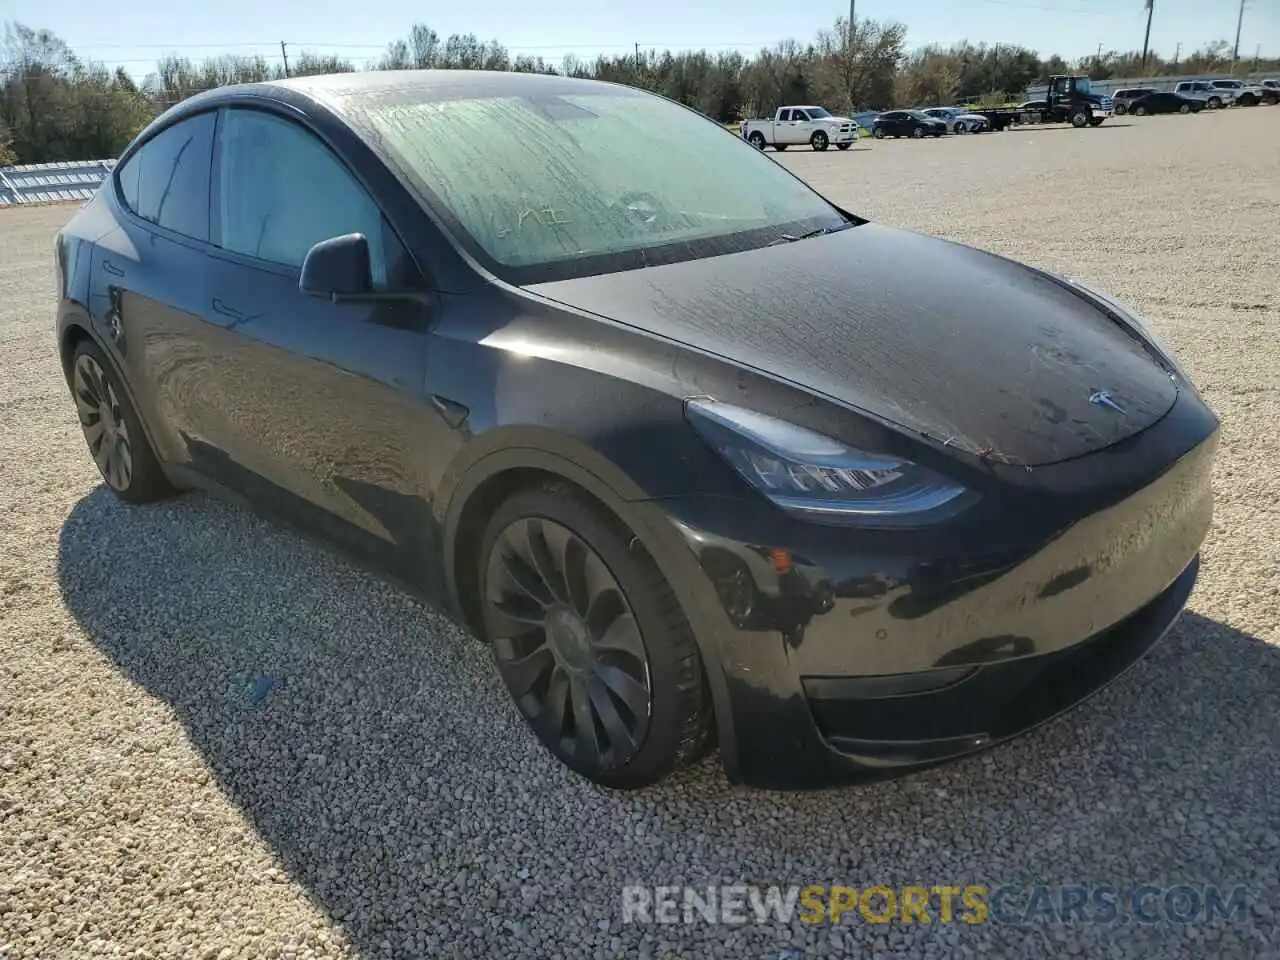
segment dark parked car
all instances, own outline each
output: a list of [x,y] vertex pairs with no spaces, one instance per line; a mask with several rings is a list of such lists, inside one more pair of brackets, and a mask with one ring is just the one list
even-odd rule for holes
[[926,136],[940,137],[948,131],[946,121],[931,117],[919,110],[893,110],[878,115],[872,122],[872,136],[882,139],[887,136],[897,137],[908,136],[919,138]]
[[[327,537],[407,581],[486,639],[516,707],[549,750],[579,773],[615,788],[648,785],[717,742],[729,777],[752,785],[797,787],[888,776],[969,754],[1047,720],[1117,677],[1171,627],[1191,590],[1212,510],[1210,478],[1219,424],[1167,352],[1128,309],[1089,287],[978,250],[875,224],[830,203],[773,160],[695,112],[636,89],[552,75],[430,71],[351,74],[215,89],[170,108],[126,149],[102,190],[58,234],[57,343],[87,444],[109,488],[127,502],[153,501],[190,485],[239,498]],[[905,263],[932,283],[901,283]]]
[[1199,112],[1206,106],[1205,101],[1188,98],[1172,92],[1156,92],[1133,100],[1129,105],[1129,112],[1139,117],[1148,114],[1185,113]]
[[1159,91],[1154,88],[1126,88],[1116,90],[1112,97],[1114,114],[1123,115],[1127,112],[1132,101]]

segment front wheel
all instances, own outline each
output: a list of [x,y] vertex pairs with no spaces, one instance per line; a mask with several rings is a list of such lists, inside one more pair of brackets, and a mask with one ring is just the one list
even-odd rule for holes
[[1134,110],[1134,115],[1141,117],[1147,115],[1147,107],[1139,105]]
[[748,142],[754,147],[759,150],[763,150],[767,144],[762,133],[758,131],[753,131],[748,138]]
[[566,487],[551,485],[517,493],[495,511],[482,537],[479,569],[483,623],[499,672],[521,714],[546,748],[573,770],[600,785],[634,790],[658,782],[683,762],[697,757],[711,742],[712,714],[707,686],[693,633],[662,572],[624,526],[590,499]]
[[775,144],[774,148],[776,152],[785,152],[788,146],[787,144]]
[[1114,105],[1114,113],[1118,116],[1122,116],[1126,114],[1128,108],[1122,103],[1118,103]]
[[161,499],[177,492],[166,477],[144,431],[139,418],[112,365],[97,346],[85,340],[76,349],[72,357],[70,383],[85,441],[103,479],[115,495],[126,502],[145,503]]
[[1189,105],[1184,103],[1179,108],[1179,113],[1184,114],[1189,113],[1191,109]]
[[822,131],[817,131],[813,133],[810,142],[813,150],[820,152],[827,151],[829,144],[829,140],[827,134]]
[[1071,112],[1070,118],[1070,122],[1072,126],[1079,129],[1087,126],[1091,118],[1089,111],[1082,109]]

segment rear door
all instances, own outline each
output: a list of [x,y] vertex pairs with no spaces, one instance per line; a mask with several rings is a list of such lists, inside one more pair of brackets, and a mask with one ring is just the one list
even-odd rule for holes
[[425,381],[431,312],[429,298],[338,303],[299,292],[300,268],[309,249],[317,242],[350,233],[364,233],[370,244],[375,290],[424,291],[425,282],[387,217],[347,164],[311,131],[293,120],[260,110],[235,107],[225,111],[220,124],[213,179],[213,251],[208,294],[220,341],[214,357],[221,370],[215,387],[201,398],[207,429],[198,440],[203,469],[258,501],[363,551],[419,565],[435,557],[435,526],[428,507],[432,477],[438,476],[442,446],[453,436],[431,404]]
[[104,341],[122,367],[162,460],[179,465],[187,459],[181,437],[190,427],[190,399],[204,392],[209,367],[192,360],[201,353],[199,343],[204,334],[205,284],[209,230],[209,178],[217,114],[208,111],[182,120],[162,130],[127,157],[104,188],[119,213],[117,228],[98,240],[93,252],[89,311],[105,334]]

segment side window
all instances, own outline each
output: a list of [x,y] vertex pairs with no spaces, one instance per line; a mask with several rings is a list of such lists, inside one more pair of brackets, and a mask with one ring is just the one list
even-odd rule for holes
[[807,121],[809,118],[806,112],[801,110],[795,110],[793,113],[793,119],[797,121]]
[[215,119],[214,113],[205,113],[184,120],[164,130],[145,144],[123,165],[118,174],[124,200],[131,211],[144,219],[186,236],[206,242],[209,235],[209,193],[210,167]]
[[779,122],[785,122],[791,120],[791,110],[782,110],[778,118]]
[[292,268],[300,268],[310,248],[321,241],[349,233],[362,233],[369,242],[375,288],[403,283],[410,272],[408,257],[373,200],[336,155],[324,143],[299,125],[263,112],[246,109],[229,109],[220,130],[219,190],[218,215],[222,248]]

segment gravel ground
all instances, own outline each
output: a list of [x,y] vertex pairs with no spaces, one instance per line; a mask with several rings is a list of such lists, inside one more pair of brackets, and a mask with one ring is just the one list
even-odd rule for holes
[[[872,956],[1280,956],[1280,715],[1280,244],[1280,107],[1109,123],[1096,131],[1044,128],[935,142],[882,142],[847,153],[790,152],[780,159],[846,206],[890,223],[937,233],[1097,281],[1141,310],[1177,352],[1225,423],[1216,479],[1218,510],[1191,608],[1174,632],[1124,679],[1065,719],[979,758],[883,786],[795,795],[731,789],[712,760],[643,795],[612,795],[574,779],[536,747],[509,705],[483,650],[433,612],[308,540],[199,494],[137,510],[107,496],[80,438],[52,346],[51,241],[69,206],[0,212],[0,957],[657,956]],[[1141,883],[1249,885],[1250,908],[1230,923],[1088,925],[840,924],[646,926],[621,923],[620,884],[1110,884],[1122,892]]]

